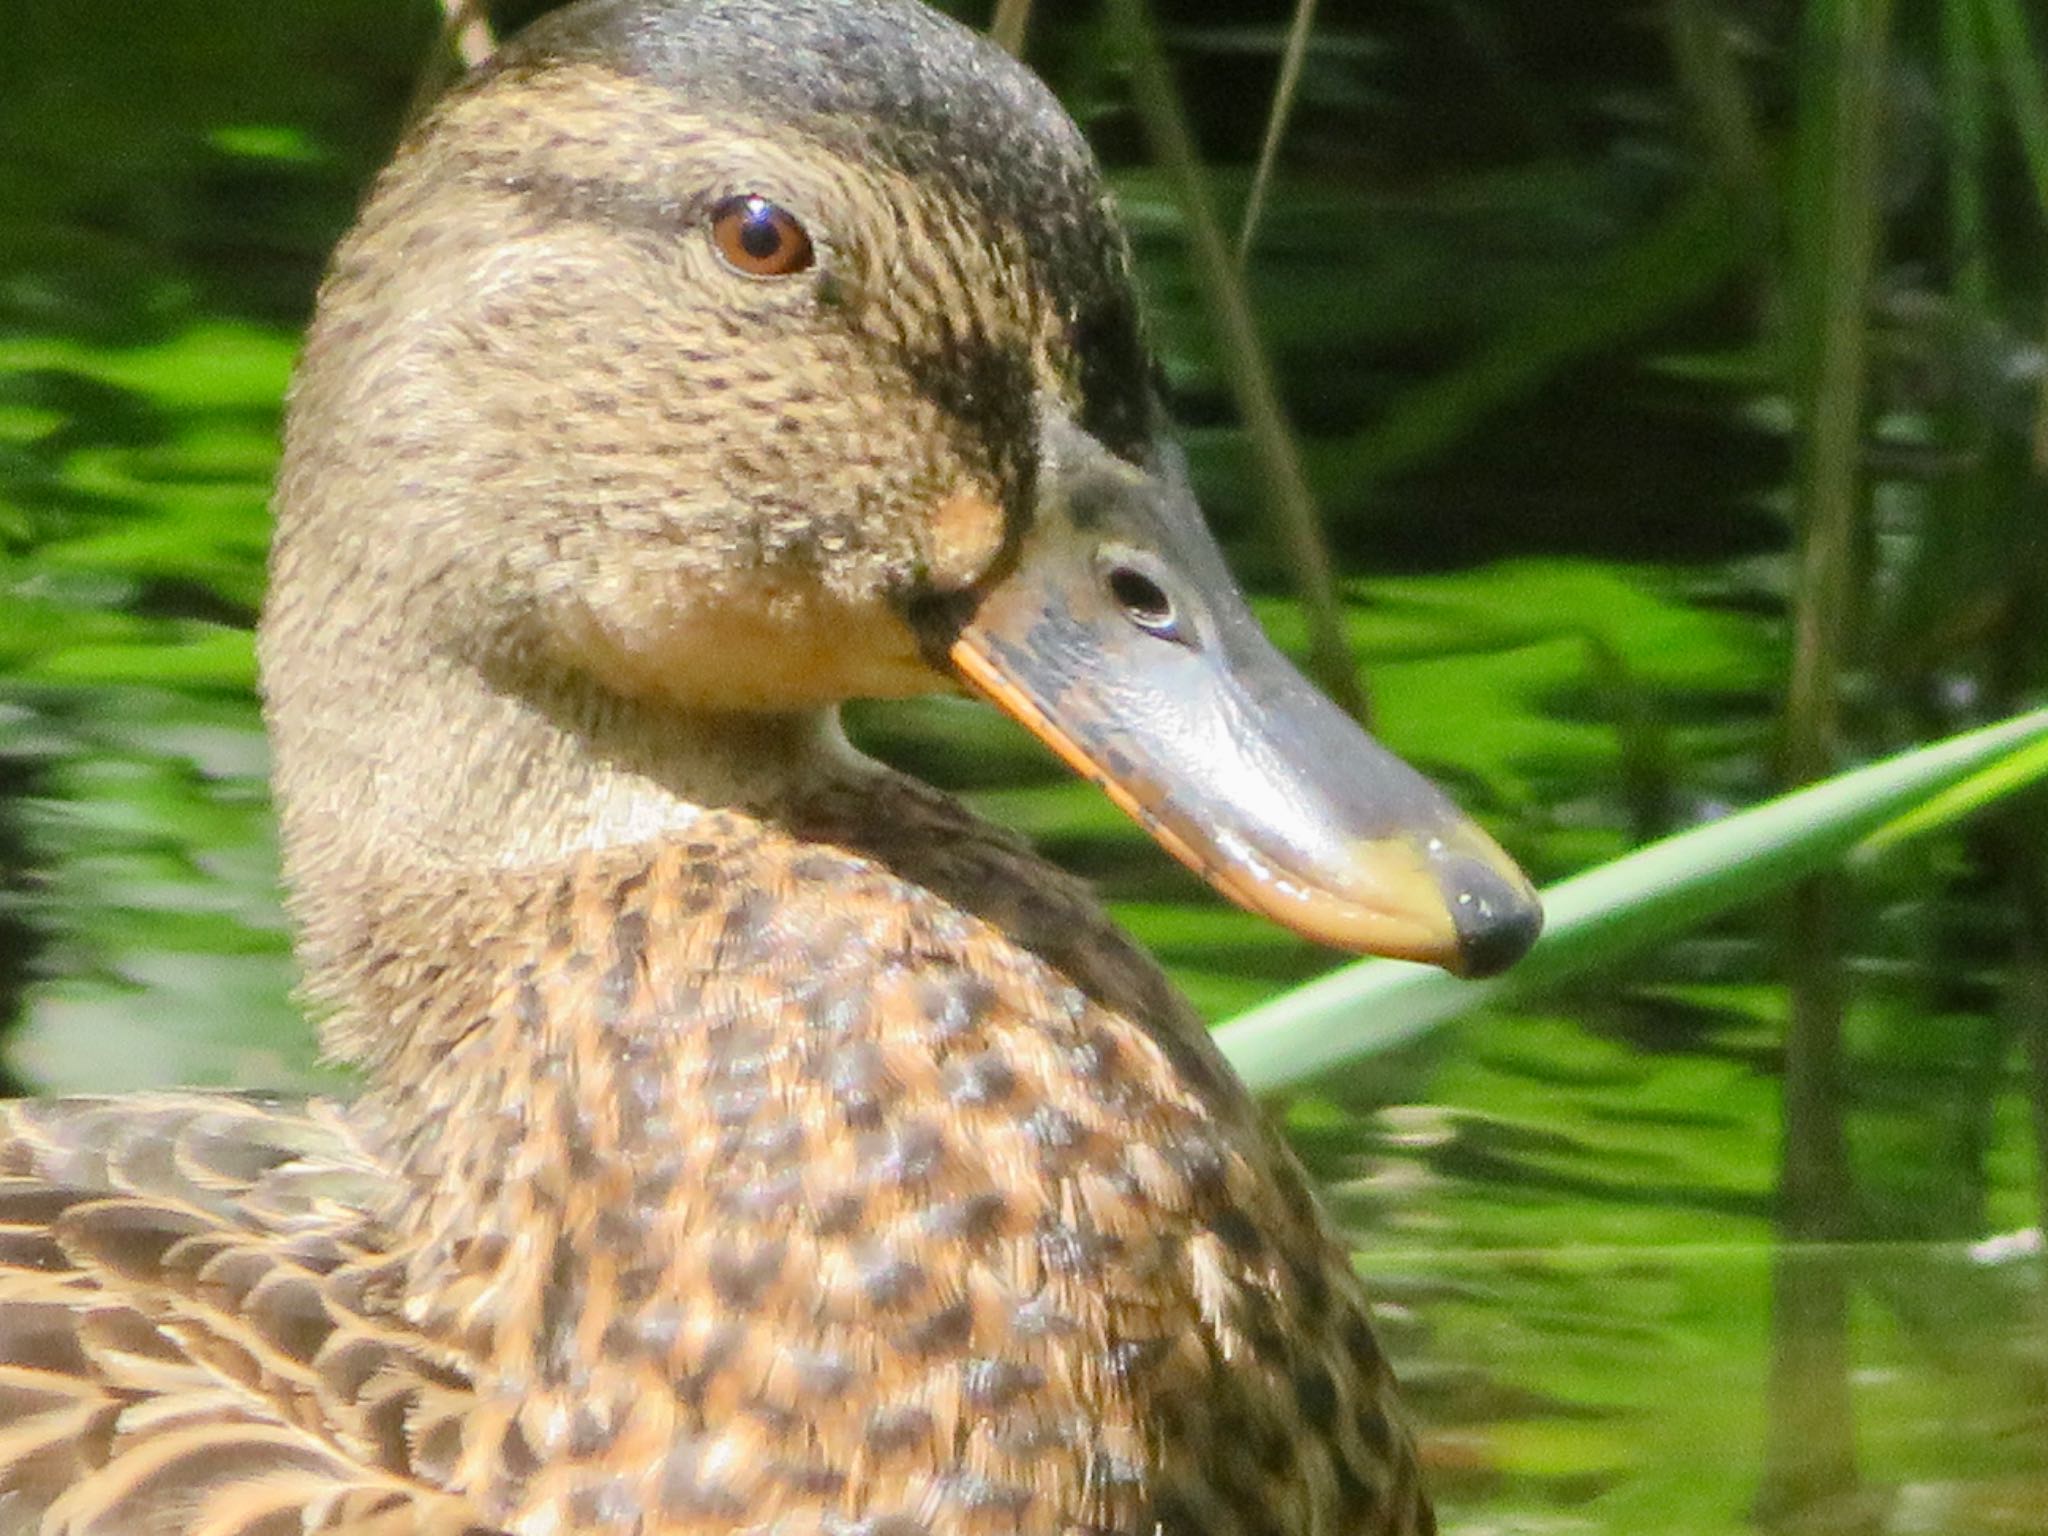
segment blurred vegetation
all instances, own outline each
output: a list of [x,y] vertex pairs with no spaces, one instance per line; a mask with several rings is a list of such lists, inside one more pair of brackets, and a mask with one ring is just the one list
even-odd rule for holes
[[[1544,879],[1570,874],[1774,792],[2039,702],[2048,665],[2048,21],[2023,0],[1578,0],[1406,0],[1317,11],[1241,269],[1229,253],[1255,180],[1296,13],[1291,0],[1038,0],[1023,39],[1110,165],[1132,224],[1168,384],[1212,518],[1282,643],[1344,672],[1390,743],[1443,778]],[[2038,796],[1801,890],[1320,1079],[1283,1108],[1380,1289],[1453,1529],[1700,1533],[1789,1524],[1845,1531],[2039,1532],[2048,1506],[2048,1298],[2038,1226],[2048,1205],[2048,852]],[[428,0],[327,0],[320,6],[24,0],[0,14],[0,1009],[11,1081],[40,1090],[313,1081],[318,1071],[289,989],[249,657],[280,396],[323,257],[398,130],[442,21]],[[982,710],[939,701],[859,714],[871,747],[957,789],[1096,879],[1204,1009],[1221,1020],[1320,972],[1328,957],[1217,905],[1086,788]],[[1144,67],[1155,35],[1199,166],[1175,165]],[[1305,549],[1272,457],[1276,429],[1322,534]],[[1192,184],[1212,203],[1229,270],[1189,238]],[[1244,299],[1272,392],[1230,324],[1232,293]],[[1333,603],[1305,606],[1321,551]]]

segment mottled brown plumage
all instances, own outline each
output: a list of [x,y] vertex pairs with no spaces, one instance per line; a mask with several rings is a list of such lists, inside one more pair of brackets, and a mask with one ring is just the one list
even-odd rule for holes
[[[192,1094],[11,1105],[0,1118],[0,1536],[216,1536],[779,1532],[797,1536],[1372,1536],[1429,1529],[1431,1517],[1356,1280],[1294,1164],[1169,985],[1082,888],[945,798],[853,754],[835,729],[839,699],[943,688],[955,663],[1110,788],[1181,855],[1282,916],[1497,964],[1533,931],[1498,855],[1385,763],[1361,768],[1392,810],[1325,785],[1344,765],[1287,763],[1354,742],[1263,651],[1159,446],[1122,245],[1081,141],[1041,87],[989,47],[905,0],[596,0],[549,21],[441,104],[401,152],[335,260],[292,399],[262,656],[292,905],[330,1046],[367,1080],[353,1103]],[[817,245],[815,269],[765,282],[721,266],[704,220],[734,195],[774,199]],[[1239,679],[1228,737],[1193,739],[1207,698]]]

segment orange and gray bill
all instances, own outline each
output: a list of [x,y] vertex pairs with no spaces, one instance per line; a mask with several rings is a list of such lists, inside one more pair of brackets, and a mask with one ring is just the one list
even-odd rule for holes
[[1046,436],[1039,507],[1009,566],[979,594],[947,646],[953,670],[1106,792],[1170,852],[1234,901],[1312,939],[1349,951],[1426,961],[1475,977],[1500,971],[1527,951],[1542,925],[1535,892],[1511,859],[1422,776],[1403,764],[1313,688],[1263,636],[1201,522],[1176,465],[1144,472],[1110,455],[1078,430],[1057,421]]

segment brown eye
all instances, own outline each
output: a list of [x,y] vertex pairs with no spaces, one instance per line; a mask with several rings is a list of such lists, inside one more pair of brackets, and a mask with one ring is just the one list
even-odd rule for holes
[[715,250],[728,265],[742,274],[758,277],[778,277],[796,274],[811,267],[815,258],[811,240],[801,224],[786,210],[758,196],[745,195],[725,199],[713,211],[711,231]]

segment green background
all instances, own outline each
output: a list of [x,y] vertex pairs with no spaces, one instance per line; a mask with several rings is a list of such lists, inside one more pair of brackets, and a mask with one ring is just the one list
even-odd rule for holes
[[[1449,787],[1545,880],[1767,795],[1795,777],[1997,716],[2041,694],[2048,579],[2043,368],[2048,25],[2008,0],[1924,4],[1323,0],[1243,280],[1314,492],[1377,730]],[[2035,1532],[2048,1528],[2048,1297],[2038,1239],[2048,1098],[2048,888],[2038,802],[1914,847],[1795,907],[1774,900],[1519,1011],[1480,1016],[1279,1105],[1375,1281],[1453,1529],[1707,1534],[1781,1523],[1828,1530]],[[323,257],[391,143],[434,48],[439,13],[401,0],[5,0],[0,5],[0,1056],[11,1085],[44,1092],[322,1079],[290,991],[250,661],[280,400]],[[1132,38],[1117,8],[1043,1],[1028,46],[1110,165],[1136,239],[1158,350],[1211,517],[1277,638],[1299,652],[1309,631],[1188,245],[1188,216],[1131,93]],[[964,701],[859,711],[864,744],[958,790],[1094,879],[1219,1021],[1327,967],[1331,957],[1220,906],[1024,737]],[[1233,234],[1267,127],[1292,7],[1267,0],[1162,1],[1155,10],[1213,196]],[[1798,620],[1832,589],[1846,606],[1840,647],[1803,657]],[[1847,538],[1801,570],[1802,536],[1834,514]],[[1810,1106],[1784,1156],[1789,1039],[1791,1086]],[[1838,708],[1790,703],[1803,666]]]

